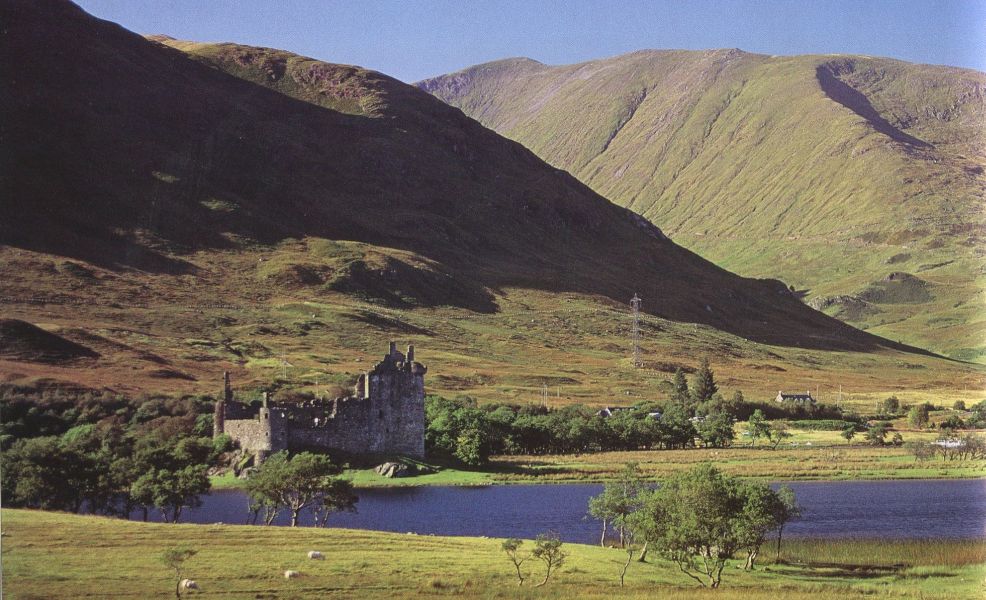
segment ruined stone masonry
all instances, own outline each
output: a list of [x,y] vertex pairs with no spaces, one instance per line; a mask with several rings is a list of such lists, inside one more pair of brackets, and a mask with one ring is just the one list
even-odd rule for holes
[[222,398],[216,402],[214,417],[214,436],[228,434],[245,452],[253,454],[257,463],[277,451],[314,449],[335,450],[353,454],[399,454],[424,459],[424,376],[427,368],[414,361],[414,347],[408,346],[406,356],[398,351],[392,341],[388,354],[370,371],[360,375],[352,396],[327,400],[316,399],[298,404],[274,402],[265,395],[261,406],[245,404],[234,400],[229,374],[225,372]]

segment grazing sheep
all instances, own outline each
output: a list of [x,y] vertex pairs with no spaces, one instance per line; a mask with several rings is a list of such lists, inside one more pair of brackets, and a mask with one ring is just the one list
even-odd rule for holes
[[309,559],[318,560],[324,560],[324,556],[321,552],[317,551],[309,551],[308,553],[308,557]]
[[300,572],[292,570],[287,570],[284,572],[284,576],[286,579],[290,579],[300,577]]
[[186,579],[182,579],[180,583],[180,588],[188,590],[195,590],[199,589],[198,585],[194,580]]

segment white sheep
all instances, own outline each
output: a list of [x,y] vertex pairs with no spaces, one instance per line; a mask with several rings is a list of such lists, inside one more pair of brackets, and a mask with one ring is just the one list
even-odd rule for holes
[[308,551],[308,558],[314,560],[324,560],[324,556],[321,552],[312,550],[314,551]]
[[290,579],[300,577],[300,572],[292,570],[287,570],[284,572],[284,576],[286,579]]
[[196,590],[200,588],[194,580],[186,579],[182,579],[180,583],[180,588],[188,590]]

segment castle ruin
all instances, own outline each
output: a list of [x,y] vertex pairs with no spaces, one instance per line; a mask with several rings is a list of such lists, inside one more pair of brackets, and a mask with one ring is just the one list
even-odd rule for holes
[[284,450],[334,450],[352,454],[398,454],[424,459],[424,376],[427,368],[414,361],[414,347],[409,345],[406,355],[399,352],[392,341],[389,352],[372,370],[360,375],[352,396],[326,400],[317,398],[299,403],[287,403],[270,400],[265,392],[261,406],[240,403],[234,400],[229,374],[224,372],[224,391],[214,410],[214,437],[226,433],[247,453],[252,454],[257,465],[272,453]]

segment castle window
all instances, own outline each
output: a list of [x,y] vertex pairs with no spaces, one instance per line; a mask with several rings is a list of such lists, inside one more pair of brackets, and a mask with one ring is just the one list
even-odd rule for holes
[[383,410],[379,410],[379,415],[378,415],[381,420],[384,416]]

